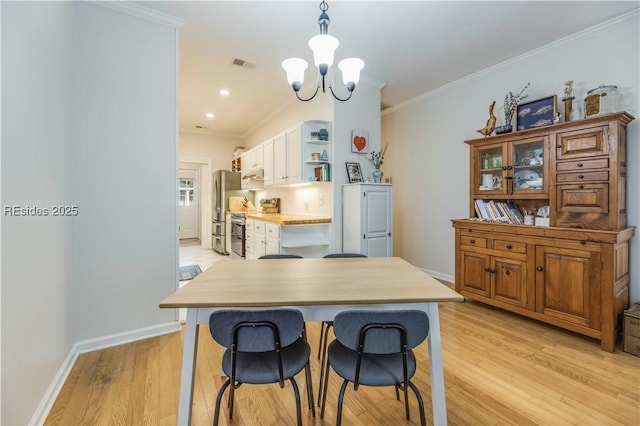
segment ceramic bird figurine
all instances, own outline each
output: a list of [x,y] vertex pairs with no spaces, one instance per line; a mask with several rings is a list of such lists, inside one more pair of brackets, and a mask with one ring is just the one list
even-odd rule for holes
[[489,109],[489,118],[485,127],[481,129],[480,129],[476,131],[484,135],[485,137],[491,135],[495,128],[496,121],[496,117],[493,113],[493,110],[495,105],[495,101],[493,101],[490,106]]

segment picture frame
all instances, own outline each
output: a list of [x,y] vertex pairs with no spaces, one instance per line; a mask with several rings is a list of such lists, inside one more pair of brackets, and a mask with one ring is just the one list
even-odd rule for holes
[[354,153],[364,154],[368,153],[368,144],[369,138],[368,131],[359,129],[353,129],[351,137],[351,151]]
[[349,183],[358,183],[363,181],[362,178],[362,174],[360,166],[360,163],[350,162],[345,162],[346,166]]
[[516,130],[519,131],[531,128],[541,127],[553,124],[553,121],[557,111],[557,95],[553,95],[551,96],[524,103],[517,105],[516,113],[517,117],[517,123]]

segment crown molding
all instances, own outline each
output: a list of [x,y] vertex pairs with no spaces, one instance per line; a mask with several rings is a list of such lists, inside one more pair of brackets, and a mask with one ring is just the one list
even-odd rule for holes
[[89,3],[126,14],[169,27],[178,29],[184,25],[184,21],[177,17],[126,1],[89,1]]
[[456,86],[473,80],[477,78],[541,53],[573,41],[580,38],[603,30],[611,27],[618,26],[624,22],[636,19],[640,19],[640,9],[636,9],[624,14],[557,40],[540,47],[527,52],[480,71],[434,89],[402,102],[394,106],[386,108],[380,112],[382,117],[408,107],[423,100],[436,95],[443,91]]

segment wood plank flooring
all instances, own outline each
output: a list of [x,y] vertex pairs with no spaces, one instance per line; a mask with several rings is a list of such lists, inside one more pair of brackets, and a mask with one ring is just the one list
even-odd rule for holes
[[[499,424],[534,425],[640,425],[640,359],[619,350],[613,354],[601,351],[598,343],[594,340],[473,302],[441,304],[441,325],[448,418],[450,425],[478,425]],[[45,424],[52,425],[167,425],[176,423],[183,333],[180,332],[80,355]],[[287,384],[283,390],[276,385],[261,386],[246,385],[237,390],[233,422],[228,420],[225,406],[222,410],[221,424],[248,425],[276,425],[295,424],[295,407],[291,387]],[[396,401],[393,388],[361,388],[356,392],[348,387],[343,412],[343,425],[377,425],[420,424],[415,398],[410,397],[412,422],[405,421],[402,401]],[[222,380],[220,376],[221,349],[213,342],[206,328],[201,326],[197,361],[193,415],[193,424],[212,424],[215,397]],[[335,425],[336,408],[335,404],[340,383],[336,375],[331,374],[325,419],[313,418],[305,406],[303,410],[303,424]],[[414,381],[424,397],[428,423],[432,424],[427,351],[425,344],[416,351],[420,368]],[[319,365],[316,357],[320,323],[308,323],[308,333],[312,348],[313,391],[317,397]],[[304,399],[304,375],[299,375],[297,379]]]
[[[448,422],[454,425],[640,425],[640,358],[622,352],[620,342],[615,354],[601,351],[598,341],[477,303],[441,303],[440,310]],[[80,355],[48,416],[47,425],[176,425],[183,335],[179,332]],[[221,412],[220,425],[295,425],[295,406],[291,386],[287,383],[286,387],[246,385],[237,390],[233,421],[228,420],[225,405]],[[356,393],[351,386],[347,388],[343,413],[343,424],[375,426],[420,424],[416,400],[410,392],[411,422],[405,421],[403,402],[396,401],[393,389],[361,387]],[[216,392],[223,381],[220,375],[221,349],[214,343],[205,327],[201,327],[194,390],[193,425],[212,424]],[[203,270],[224,256],[199,248],[199,241],[181,241],[180,265],[198,263]],[[428,424],[432,424],[427,347],[421,344],[416,353],[420,367],[414,381],[423,395]],[[340,383],[335,374],[331,374],[325,419],[313,418],[303,405],[303,424],[308,425],[335,425],[336,401]],[[319,363],[316,358],[320,323],[309,323],[307,327],[311,346],[314,393],[317,399]],[[297,381],[304,399],[305,383],[303,375],[298,375]]]

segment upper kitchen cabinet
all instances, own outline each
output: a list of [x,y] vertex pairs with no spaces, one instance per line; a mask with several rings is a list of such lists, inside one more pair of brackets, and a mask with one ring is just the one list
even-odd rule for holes
[[263,187],[264,161],[264,148],[262,144],[245,152],[241,156],[241,189],[260,189]]
[[277,136],[273,140],[273,160],[274,182],[277,185],[298,183],[302,181],[301,144],[301,126],[296,126],[289,129]]
[[332,143],[333,138],[330,121],[310,120],[302,123],[301,131],[302,133],[302,148],[303,182],[331,182],[331,177]]
[[263,159],[264,171],[263,176],[264,180],[263,183],[265,187],[269,186],[273,186],[275,182],[274,179],[274,139],[270,139],[262,144],[263,154]]

